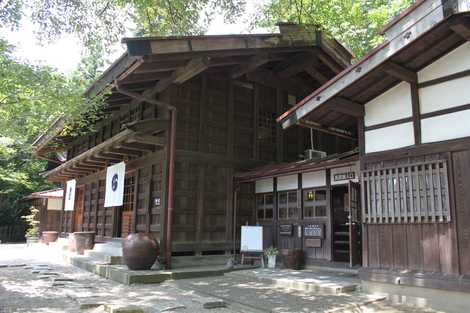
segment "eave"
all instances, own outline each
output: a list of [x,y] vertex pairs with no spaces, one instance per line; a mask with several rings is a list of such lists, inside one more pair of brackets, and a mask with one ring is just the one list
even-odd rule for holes
[[[407,73],[415,73],[446,53],[466,42],[463,36],[451,28],[456,19],[468,19],[470,14],[468,5],[470,1],[466,0],[430,0],[417,4],[413,10],[407,12],[402,18],[407,20],[407,24],[398,20],[393,23],[395,28],[388,31],[397,35],[376,48],[357,63],[351,66],[323,85],[282,115],[277,120],[284,129],[306,121],[320,123],[325,127],[340,127],[344,129],[356,128],[357,117],[337,110],[336,99],[345,99],[356,105],[360,106],[401,82],[414,78]],[[397,69],[402,71],[397,73]]]

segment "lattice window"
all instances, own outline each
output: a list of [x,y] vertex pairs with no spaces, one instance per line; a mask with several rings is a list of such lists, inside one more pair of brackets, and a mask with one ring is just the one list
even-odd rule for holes
[[368,223],[413,223],[446,222],[451,220],[448,181],[448,172],[446,160],[435,161],[362,171],[362,192],[363,222]]
[[256,208],[257,210],[257,218],[260,220],[269,219],[269,220],[273,219],[273,193],[266,193],[262,194],[257,194],[256,200],[257,202]]
[[326,193],[326,189],[303,189],[304,197],[303,195],[304,209],[304,218],[327,217]]
[[276,134],[276,114],[271,112],[259,112],[258,123],[258,139],[269,139],[273,140],[275,138]]
[[296,219],[300,218],[300,209],[299,207],[297,191],[282,191],[278,193],[278,208],[279,214],[278,219]]
[[124,197],[123,202],[122,211],[131,211],[133,210],[134,200],[134,196],[135,180],[134,176],[129,176],[125,178],[124,187]]

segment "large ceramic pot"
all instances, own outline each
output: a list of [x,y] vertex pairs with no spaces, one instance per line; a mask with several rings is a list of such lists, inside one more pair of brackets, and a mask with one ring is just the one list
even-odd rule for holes
[[123,258],[125,263],[129,269],[134,270],[149,270],[155,262],[159,254],[159,243],[154,239],[152,235],[148,234],[140,233],[133,233],[123,240],[122,244],[123,250]]
[[81,255],[84,254],[84,250],[89,250],[93,249],[95,241],[95,233],[93,232],[73,232],[75,233],[69,235],[69,250],[73,252],[76,252]]
[[57,241],[59,235],[57,231],[43,231],[42,234],[42,240],[45,244],[49,245],[49,243]]
[[304,251],[300,249],[281,249],[281,253],[284,266],[287,268],[292,269],[299,270],[303,268],[305,264]]

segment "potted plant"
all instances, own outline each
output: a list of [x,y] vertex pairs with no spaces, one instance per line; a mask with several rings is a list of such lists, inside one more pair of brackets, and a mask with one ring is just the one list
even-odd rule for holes
[[37,215],[40,211],[33,206],[30,209],[30,214],[28,215],[22,216],[28,226],[28,228],[25,235],[27,244],[35,243],[39,241],[39,223],[40,223],[37,219]]
[[276,264],[276,258],[279,253],[279,250],[276,248],[272,246],[268,248],[267,248],[264,253],[268,259],[268,268],[273,269],[275,268]]

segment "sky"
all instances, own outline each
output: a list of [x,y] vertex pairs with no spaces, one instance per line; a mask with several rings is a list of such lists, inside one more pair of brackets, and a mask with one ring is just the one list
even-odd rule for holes
[[[8,42],[16,47],[14,53],[15,57],[21,60],[37,64],[42,64],[51,66],[66,74],[75,70],[81,58],[82,46],[77,38],[71,35],[64,36],[52,43],[44,44],[39,43],[34,33],[35,29],[34,25],[27,19],[23,19],[20,27],[17,31],[13,31],[6,29],[0,29],[0,36],[8,40]],[[207,34],[236,34],[249,32],[247,19],[255,10],[257,5],[266,0],[248,0],[245,15],[240,18],[235,24],[225,24],[222,16],[216,16],[209,27]],[[113,60],[117,59],[124,50],[124,48],[121,44],[117,43],[108,59]],[[266,30],[260,29],[255,29],[251,32],[266,32]]]

